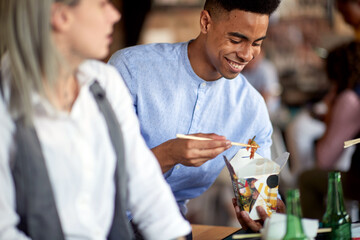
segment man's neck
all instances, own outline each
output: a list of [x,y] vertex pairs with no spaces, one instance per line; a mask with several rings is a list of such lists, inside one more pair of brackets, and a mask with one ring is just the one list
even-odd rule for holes
[[219,72],[213,67],[205,52],[205,49],[204,42],[201,35],[199,36],[195,40],[190,42],[188,48],[188,55],[191,66],[196,74],[201,78],[206,81],[213,81],[217,80],[222,77],[221,76]]

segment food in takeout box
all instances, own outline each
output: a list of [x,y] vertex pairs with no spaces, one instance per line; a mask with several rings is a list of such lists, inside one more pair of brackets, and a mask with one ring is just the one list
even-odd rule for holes
[[282,168],[286,163],[289,157],[289,153],[285,152],[274,161],[269,159],[264,158],[255,152],[252,160],[250,157],[251,151],[244,149],[240,149],[234,157],[229,162],[225,156],[224,157],[225,162],[229,171],[232,182],[234,193],[237,200],[237,203],[241,210],[248,212],[250,217],[254,220],[260,219],[256,210],[257,205],[264,208],[269,216],[276,211],[278,190],[278,185],[279,181],[278,176]]

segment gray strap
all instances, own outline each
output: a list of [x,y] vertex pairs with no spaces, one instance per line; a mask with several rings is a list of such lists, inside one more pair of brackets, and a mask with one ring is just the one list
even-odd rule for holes
[[133,239],[133,233],[130,226],[129,221],[126,215],[126,197],[127,181],[125,165],[124,144],[122,132],[120,127],[116,116],[111,106],[106,97],[105,92],[100,86],[98,82],[96,81],[90,86],[90,90],[94,96],[100,110],[104,116],[105,120],[107,124],[109,133],[113,147],[117,157],[117,164],[115,174],[116,191],[115,208],[113,223],[111,230],[109,234],[109,239],[125,239],[123,240]]
[[[17,149],[14,160],[11,167],[15,185],[16,193],[16,210],[20,217],[20,221],[18,228],[34,240],[65,240],[57,210],[51,185],[43,155],[41,149],[40,143],[34,128],[24,125],[22,118],[16,122],[15,142],[17,143]],[[45,214],[38,214],[40,213],[47,213]]]
[[[54,196],[41,147],[38,137],[34,128],[25,125],[21,118],[16,124],[15,142],[17,143],[17,149],[14,160],[11,163],[12,174],[14,179],[16,195],[16,210],[20,218],[20,222],[18,228],[34,240],[64,240],[64,236],[56,207]],[[114,179],[116,188],[114,218],[108,238],[110,240],[120,239],[129,240],[133,238],[133,234],[126,213],[126,187],[127,183],[125,167],[123,138],[119,124],[110,104],[106,99],[104,91],[96,81],[90,88],[95,98],[100,110],[103,114],[107,124],[109,133],[113,147],[117,157],[117,162]]]
[[2,73],[0,68],[0,94],[5,101],[5,97],[3,88],[2,77]]

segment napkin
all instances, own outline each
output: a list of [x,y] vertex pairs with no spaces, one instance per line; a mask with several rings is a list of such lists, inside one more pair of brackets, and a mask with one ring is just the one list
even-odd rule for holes
[[[281,240],[285,236],[286,230],[286,214],[274,213],[273,213],[271,217],[266,219],[264,225],[264,226],[261,230],[261,235],[263,240]],[[316,219],[309,219],[303,218],[302,223],[305,235],[310,239],[314,239],[316,237],[319,224],[319,221]]]

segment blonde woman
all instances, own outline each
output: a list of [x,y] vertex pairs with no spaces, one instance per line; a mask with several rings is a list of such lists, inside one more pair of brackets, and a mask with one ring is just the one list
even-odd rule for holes
[[141,137],[137,118],[133,110],[130,96],[120,76],[112,67],[95,60],[107,56],[114,24],[121,16],[107,0],[1,0],[0,7],[1,92],[0,101],[0,239],[133,239],[132,230],[126,216],[126,209],[131,211],[134,223],[146,239],[174,239],[190,233],[190,225],[182,217],[169,188],[163,178],[158,164]]

